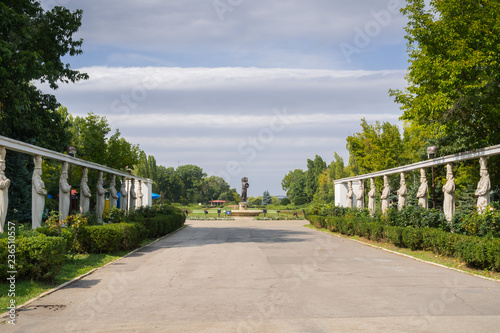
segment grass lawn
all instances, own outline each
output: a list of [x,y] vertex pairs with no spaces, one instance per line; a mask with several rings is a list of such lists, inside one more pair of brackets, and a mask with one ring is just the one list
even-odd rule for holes
[[467,273],[478,275],[498,280],[500,280],[500,272],[496,272],[474,269],[467,267],[465,263],[458,260],[457,258],[442,256],[429,251],[415,251],[405,248],[400,248],[390,243],[378,242],[357,236],[348,236],[332,232],[326,229],[319,229],[309,224],[304,227],[306,227],[328,233],[339,237],[361,241],[361,242],[386,249],[413,257],[419,259],[438,264],[448,267],[458,269]]

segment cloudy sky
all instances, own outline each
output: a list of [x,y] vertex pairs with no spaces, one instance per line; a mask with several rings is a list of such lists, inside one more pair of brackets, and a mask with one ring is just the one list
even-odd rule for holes
[[295,168],[306,169],[306,161],[320,155],[329,164],[335,151],[347,160],[346,137],[359,131],[361,118],[397,123],[401,112],[387,92],[392,88],[404,88],[407,59],[404,35],[405,17],[399,12],[404,0],[275,0],[271,1],[255,0],[43,0],[45,9],[57,5],[83,10],[83,24],[76,37],[84,38],[83,55],[66,59],[72,67],[90,75],[90,79],[76,84],[62,85],[54,93],[60,102],[74,115],[84,116],[91,111],[107,118],[113,130],[118,129],[127,140],[140,146],[149,155],[153,155],[159,164],[167,167],[188,164],[199,165],[210,175],[223,176],[232,186],[240,190],[242,176],[249,177],[249,196],[259,196],[267,189],[274,195],[285,194],[280,185],[284,175]]

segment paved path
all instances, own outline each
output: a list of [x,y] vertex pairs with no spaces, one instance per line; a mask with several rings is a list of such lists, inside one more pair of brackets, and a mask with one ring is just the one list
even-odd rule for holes
[[36,332],[329,332],[500,332],[500,284],[413,260],[303,227],[304,221],[280,222],[262,222],[247,220],[238,220],[233,222],[188,222],[188,227],[59,291],[37,301],[20,313],[15,328],[0,325],[0,331]]

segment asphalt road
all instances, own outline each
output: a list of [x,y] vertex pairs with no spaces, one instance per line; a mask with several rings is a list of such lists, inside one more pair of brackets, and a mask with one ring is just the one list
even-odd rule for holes
[[272,222],[238,220],[230,222],[202,222],[188,221],[186,228],[35,302],[20,312],[15,326],[0,325],[1,332],[366,332],[500,332],[500,283],[487,280],[421,262],[303,227],[304,221]]

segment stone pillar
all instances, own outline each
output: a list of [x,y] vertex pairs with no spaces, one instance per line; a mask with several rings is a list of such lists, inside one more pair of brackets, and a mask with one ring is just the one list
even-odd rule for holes
[[152,187],[153,183],[151,179],[147,179],[147,180],[142,182],[142,186],[143,198],[142,200],[143,206],[151,206],[153,205],[152,198]]
[[352,181],[349,181],[348,184],[348,191],[346,195],[347,203],[347,207],[349,208],[353,208],[353,195],[354,193],[352,185]]
[[418,200],[418,204],[425,209],[428,209],[428,184],[427,182],[425,169],[421,168],[423,169],[420,169],[421,176],[420,180],[421,184],[420,185],[416,196],[417,196]]
[[61,174],[59,182],[59,211],[60,215],[59,218],[61,222],[69,215],[70,203],[71,191],[71,187],[68,181],[68,163],[63,161],[61,168]]
[[89,211],[91,194],[91,191],[88,185],[88,168],[84,167],[83,169],[82,167],[82,177],[80,185],[80,213],[85,213]]
[[364,209],[364,207],[365,199],[364,201],[365,193],[364,180],[359,180],[359,187],[358,192],[356,196],[357,202],[357,208],[360,209]]
[[376,189],[375,185],[374,178],[371,178],[370,181],[370,190],[368,194],[369,199],[368,204],[368,208],[370,212],[370,215],[373,217],[375,213],[376,207],[375,199],[376,195]]
[[130,211],[134,211],[136,208],[136,202],[137,196],[135,190],[135,179],[131,179],[130,183],[129,196],[129,209]]
[[120,198],[120,209],[127,211],[128,209],[128,197],[127,184],[126,177],[122,176],[121,179]]
[[142,184],[141,180],[137,180],[138,185],[137,188],[137,201],[136,206],[140,208],[141,207],[143,206],[143,197],[142,188]]
[[110,188],[110,200],[109,198],[110,204],[110,209],[117,206],[118,196],[118,194],[116,188],[116,175],[112,175],[111,177]]
[[490,198],[491,184],[489,174],[487,168],[487,157],[481,157],[479,161],[480,163],[480,175],[481,177],[474,195],[477,197],[477,209],[479,213],[483,213],[486,207],[490,202]]
[[96,199],[96,211],[97,217],[99,222],[102,222],[103,215],[104,211],[105,201],[105,192],[106,192],[103,186],[103,172],[99,170],[98,175],[97,186],[96,190],[97,194]]
[[447,183],[443,186],[444,196],[443,210],[447,221],[451,222],[452,219],[455,212],[455,185],[454,178],[452,170],[452,163],[448,163],[446,166],[447,170]]
[[400,175],[400,187],[397,192],[398,196],[398,209],[400,212],[403,208],[403,207],[407,205],[407,188],[405,178],[405,173],[402,172]]
[[43,182],[41,177],[42,175],[42,157],[38,155],[34,157],[34,162],[35,168],[33,173],[32,182],[32,228],[35,229],[41,226],[45,202],[45,197],[47,193]]
[[384,182],[384,188],[381,195],[381,210],[383,214],[387,214],[386,213],[389,207],[390,187],[387,175],[385,175],[383,176]]
[[10,181],[5,175],[5,165],[6,147],[0,147],[0,233],[4,233],[4,226],[6,219],[8,207],[9,200],[8,199],[8,190],[10,185]]

